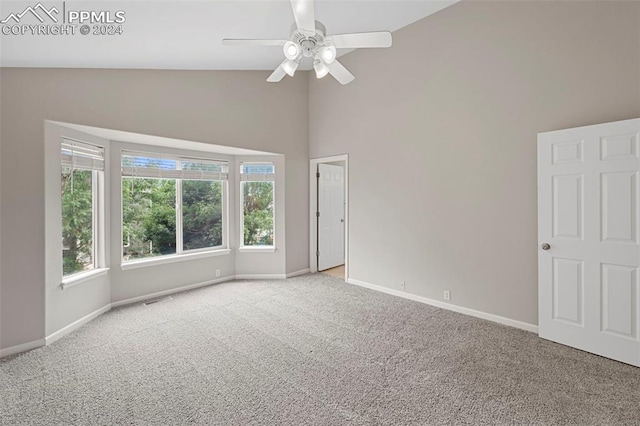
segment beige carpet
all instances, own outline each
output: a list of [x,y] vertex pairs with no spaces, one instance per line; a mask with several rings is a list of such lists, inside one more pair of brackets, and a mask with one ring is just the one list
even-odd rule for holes
[[338,279],[317,273],[284,281],[242,281],[217,285],[176,295],[170,300],[147,306],[140,304],[113,310],[50,346],[0,361],[0,425],[118,424],[165,425],[198,424],[233,425],[429,425],[454,424],[529,425],[631,425],[640,423],[640,369],[539,339],[533,334],[346,284]]

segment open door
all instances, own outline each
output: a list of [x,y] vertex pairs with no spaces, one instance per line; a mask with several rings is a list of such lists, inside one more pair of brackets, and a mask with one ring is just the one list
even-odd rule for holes
[[318,232],[318,249],[317,254],[319,272],[320,271],[343,265],[345,261],[345,198],[344,167],[335,165],[323,164],[318,164],[317,180],[318,186],[318,212],[317,216]]
[[640,179],[640,119],[617,122],[538,134],[539,333],[541,337],[640,367]]

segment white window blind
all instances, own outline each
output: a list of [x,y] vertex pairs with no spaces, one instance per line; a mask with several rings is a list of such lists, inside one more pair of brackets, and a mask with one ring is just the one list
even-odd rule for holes
[[158,156],[147,153],[123,152],[122,157],[122,176],[129,177],[171,179],[200,180],[228,180],[228,163],[223,161],[219,161],[184,158],[175,158]]
[[91,170],[104,171],[104,148],[82,142],[69,139],[63,139],[61,145],[62,165],[63,171],[68,172],[72,170]]
[[268,181],[275,181],[275,167],[273,163],[243,163],[240,167],[240,180],[243,181],[255,182]]

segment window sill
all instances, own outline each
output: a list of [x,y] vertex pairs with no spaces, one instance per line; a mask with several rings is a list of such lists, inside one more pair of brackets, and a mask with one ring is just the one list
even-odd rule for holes
[[272,246],[267,246],[263,247],[257,246],[246,246],[244,247],[239,247],[239,252],[250,253],[272,253],[276,251],[276,247]]
[[231,254],[231,249],[221,249],[219,250],[202,252],[185,254],[163,256],[147,259],[136,260],[124,263],[121,264],[121,270],[128,270],[171,263],[217,256]]
[[109,268],[99,268],[90,271],[81,273],[75,274],[66,278],[62,280],[61,284],[61,288],[64,290],[84,283],[95,278],[106,275],[109,271]]

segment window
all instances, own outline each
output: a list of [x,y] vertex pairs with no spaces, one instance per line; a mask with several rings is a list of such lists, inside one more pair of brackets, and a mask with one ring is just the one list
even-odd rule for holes
[[219,247],[223,245],[222,232],[222,219],[223,215],[222,208],[222,199],[223,195],[222,182],[216,181],[182,180],[182,199],[183,250],[187,251],[209,247]]
[[123,248],[124,261],[159,255],[176,254],[176,189],[175,180],[143,178],[122,178],[123,233],[124,237]]
[[242,247],[274,247],[274,193],[275,167],[273,163],[243,163],[240,167],[241,193],[242,206],[241,210],[242,214],[241,218],[243,238]]
[[98,238],[98,221],[102,211],[98,197],[101,175],[104,171],[104,149],[93,145],[67,139],[63,139],[61,146],[62,161],[61,176],[62,234],[62,244],[63,276],[65,277],[78,273],[92,270],[99,267]]
[[123,262],[165,255],[171,255],[225,248],[226,244],[224,214],[228,169],[227,162],[194,159],[161,157],[148,154],[125,152],[122,157],[122,206],[123,228]]

